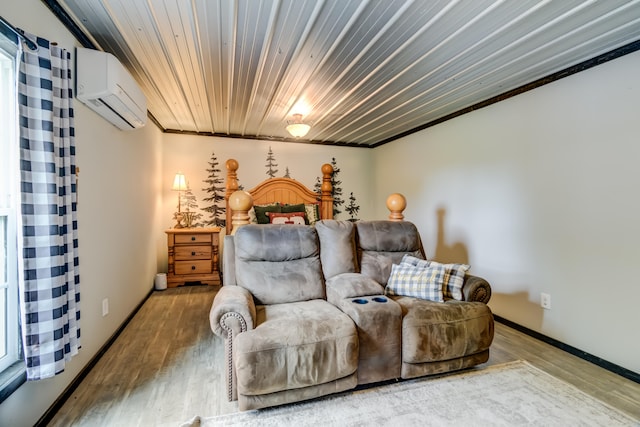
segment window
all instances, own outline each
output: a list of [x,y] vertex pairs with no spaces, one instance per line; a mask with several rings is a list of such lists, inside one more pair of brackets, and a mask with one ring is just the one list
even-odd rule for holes
[[[18,274],[18,228],[17,224],[19,196],[18,189],[18,149],[16,116],[17,106],[15,91],[16,81],[15,46],[8,46],[4,43],[0,43],[0,389],[4,388],[3,383],[15,382],[15,374],[23,369],[21,350],[19,321]],[[5,390],[0,390],[2,396]]]

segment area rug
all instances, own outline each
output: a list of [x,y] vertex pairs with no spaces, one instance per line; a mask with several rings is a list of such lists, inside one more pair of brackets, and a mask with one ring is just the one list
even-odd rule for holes
[[196,416],[182,427],[244,426],[403,426],[521,426],[525,425],[548,426],[640,426],[640,421],[631,418],[569,384],[550,375],[523,361],[517,361],[500,365],[432,378],[423,378],[389,384],[348,392],[311,401],[273,408],[228,414],[209,418]]

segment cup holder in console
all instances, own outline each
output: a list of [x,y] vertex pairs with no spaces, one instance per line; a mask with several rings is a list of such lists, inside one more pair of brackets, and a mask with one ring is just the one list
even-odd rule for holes
[[[364,298],[356,298],[351,301],[354,303],[364,305],[362,304],[366,304],[370,301],[369,300]],[[378,297],[374,297],[370,299],[373,301],[379,303],[385,303],[389,300],[385,297],[380,297],[382,296]]]

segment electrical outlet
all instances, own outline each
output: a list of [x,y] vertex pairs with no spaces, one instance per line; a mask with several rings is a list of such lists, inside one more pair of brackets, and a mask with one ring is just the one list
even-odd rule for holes
[[104,298],[102,302],[102,316],[105,317],[109,312],[109,302],[108,298]]
[[540,302],[541,307],[545,309],[551,309],[551,298],[550,294],[546,293],[541,293],[541,297]]

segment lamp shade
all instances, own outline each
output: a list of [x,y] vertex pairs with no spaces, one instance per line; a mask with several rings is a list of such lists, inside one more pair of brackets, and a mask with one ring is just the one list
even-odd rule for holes
[[286,128],[287,131],[293,136],[297,138],[298,137],[303,137],[308,133],[310,129],[310,125],[303,123],[292,123],[294,124],[289,124]]
[[311,127],[309,124],[303,123],[302,119],[302,115],[298,113],[292,115],[293,121],[286,126],[286,130],[294,137],[298,138],[303,137],[308,133]]
[[175,175],[172,187],[172,190],[182,191],[187,190],[187,186],[186,181],[184,174],[183,174],[179,172]]

